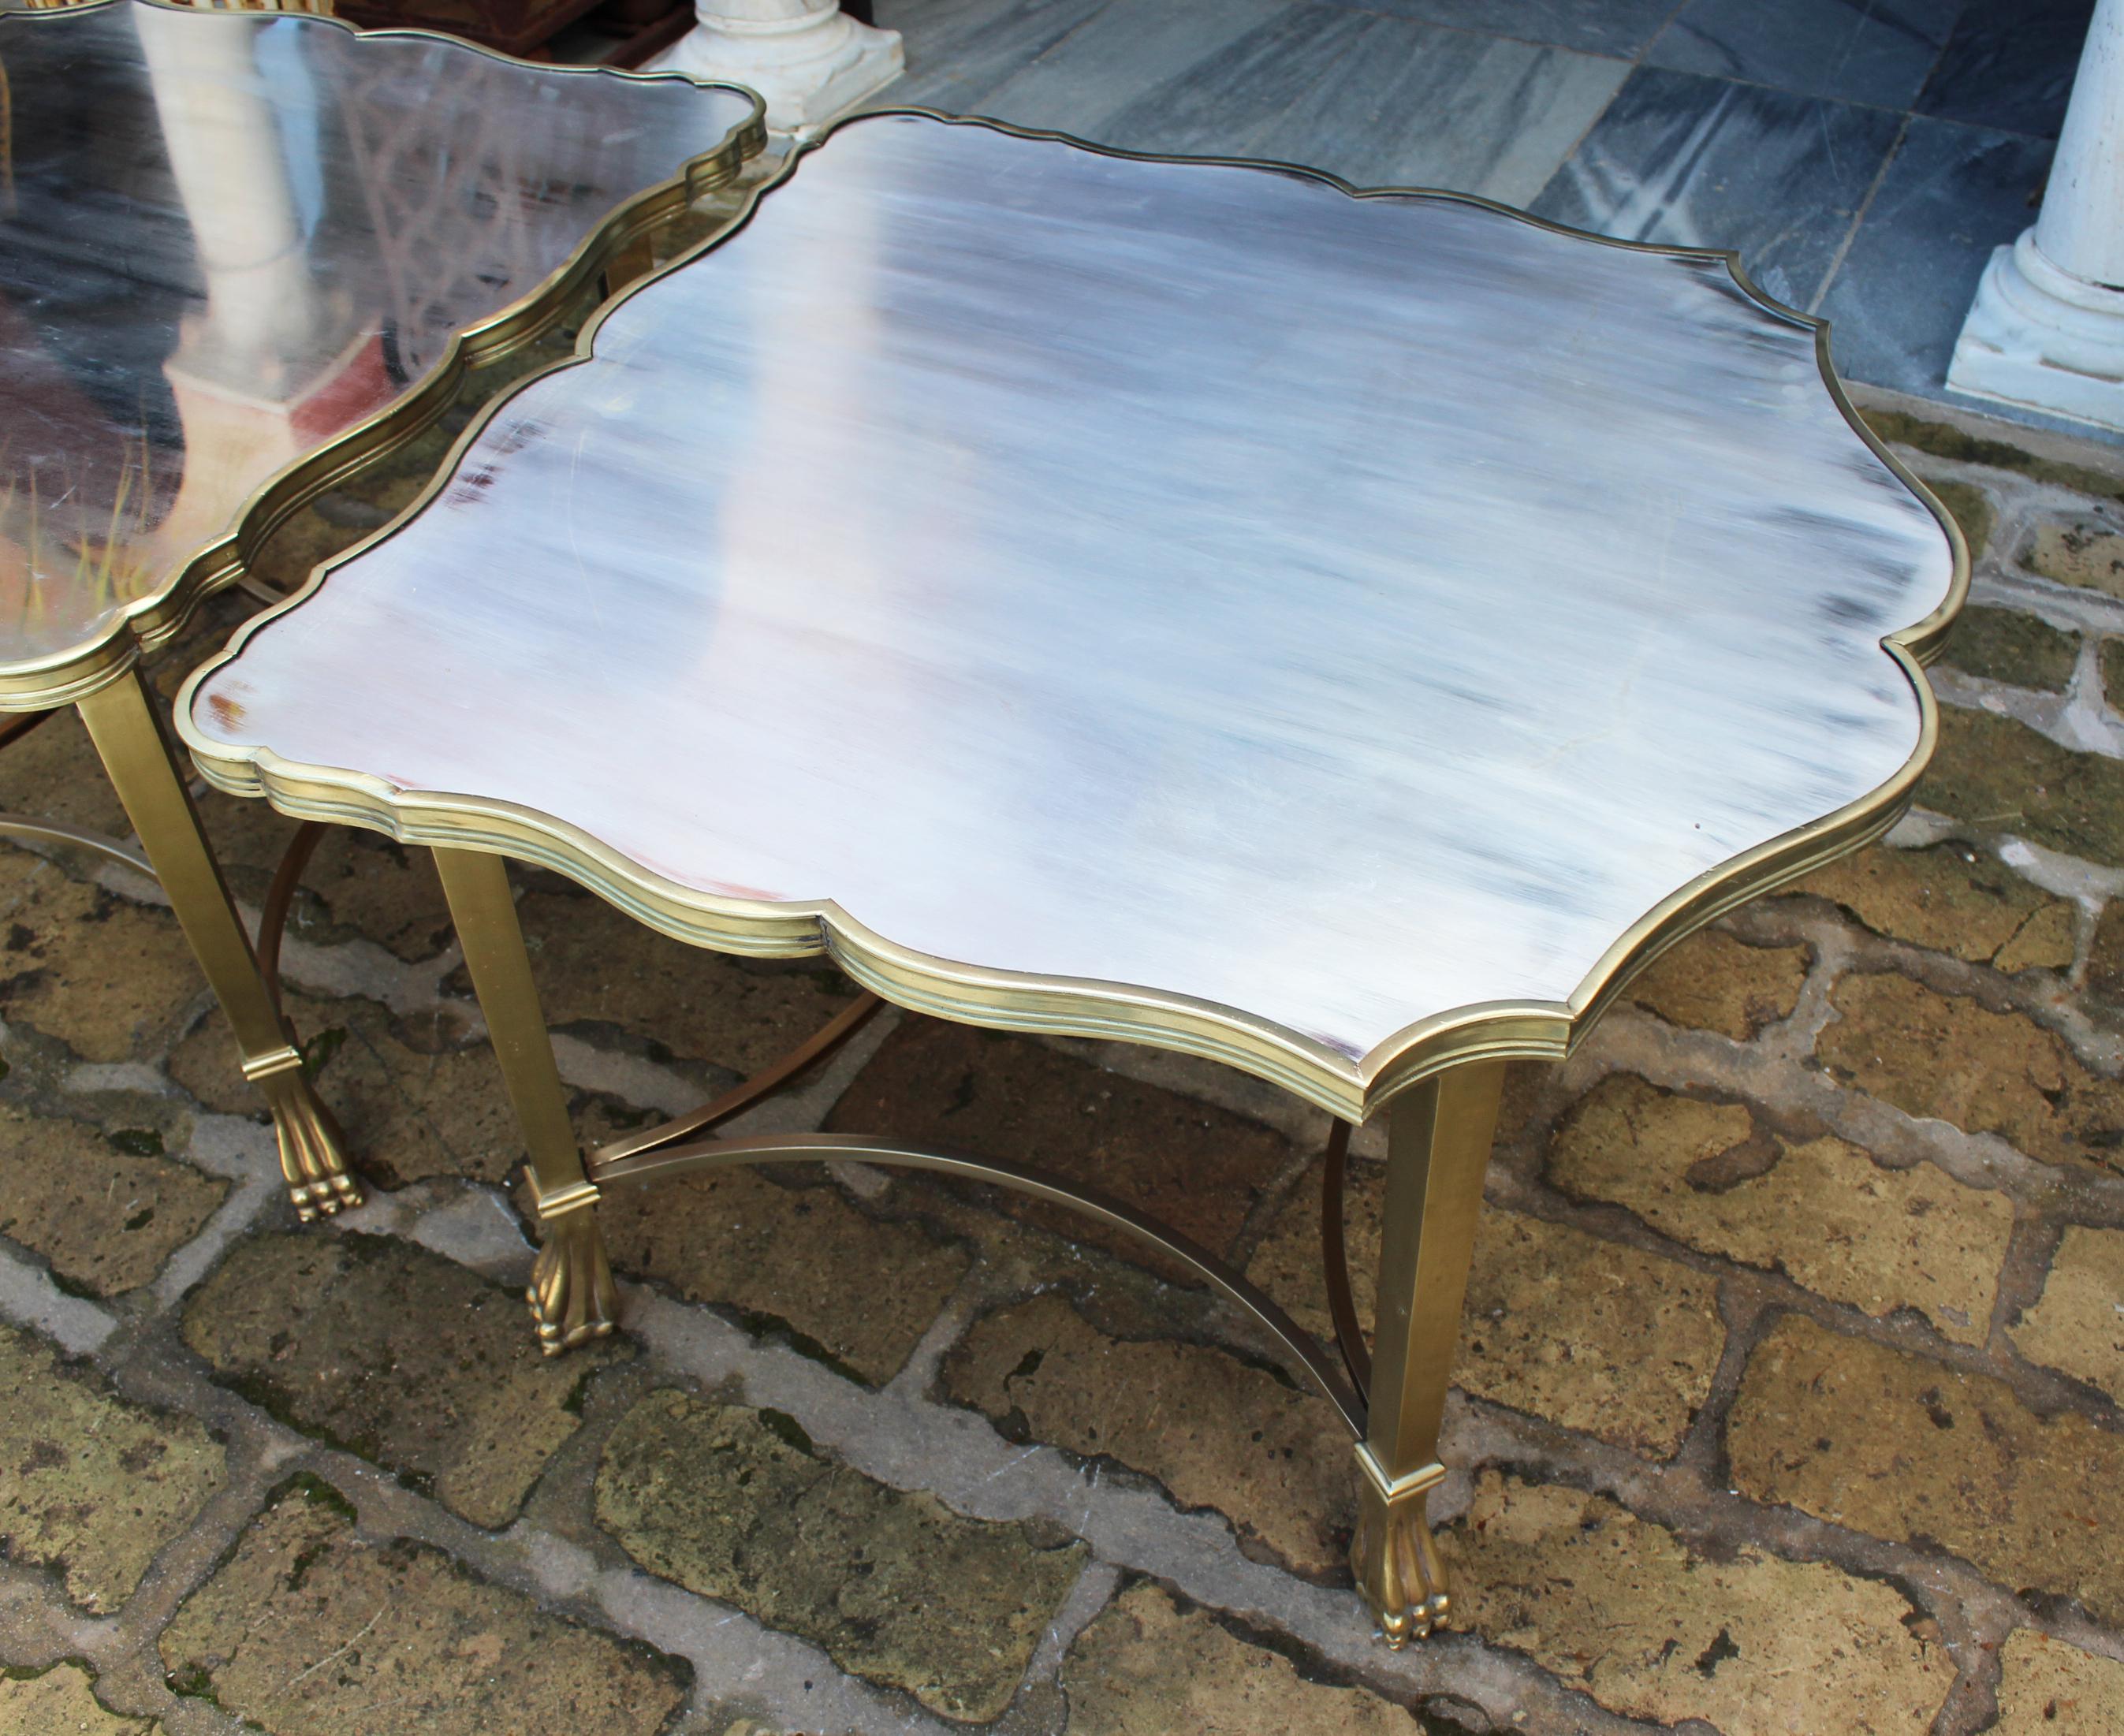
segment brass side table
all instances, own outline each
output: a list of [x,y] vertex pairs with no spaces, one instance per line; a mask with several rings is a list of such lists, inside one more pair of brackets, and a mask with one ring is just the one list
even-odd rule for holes
[[[1881,833],[1907,803],[1935,734],[1924,675],[1967,589],[1967,556],[1951,521],[1858,424],[1827,365],[1820,324],[1762,298],[1724,255],[1609,244],[1452,195],[1363,195],[1304,171],[1132,157],[913,111],[850,121],[792,163],[734,233],[638,288],[582,335],[578,359],[531,383],[463,437],[454,474],[193,677],[178,711],[184,739],[216,786],[432,846],[530,1154],[544,1239],[531,1300],[551,1349],[610,1329],[614,1296],[592,1209],[602,1190],[712,1166],[847,1155],[970,1175],[1083,1207],[1191,1264],[1276,1333],[1350,1423],[1363,1480],[1353,1565],[1389,1641],[1428,1632],[1447,1604],[1425,1512],[1505,1059],[1565,1055],[1634,970],[1713,915]],[[1343,1368],[1239,1274],[1125,1206],[1032,1169],[858,1138],[711,1138],[714,1124],[847,1034],[862,1005],[731,1100],[579,1157],[501,858],[559,869],[667,934],[735,953],[829,955],[876,995],[950,1020],[1164,1045],[1247,1069],[1351,1123],[1384,1114],[1390,1146],[1374,1350],[1349,1302],[1332,1161],[1323,1241]]]
[[637,264],[645,229],[733,174],[764,140],[762,108],[750,93],[675,79],[533,68],[432,35],[365,35],[320,18],[213,12],[119,0],[0,20],[0,714],[21,730],[56,706],[77,706],[145,851],[33,816],[0,815],[0,836],[84,845],[157,876],[234,1029],[249,1077],[270,1105],[292,1199],[304,1218],[359,1200],[330,1117],[317,1099],[221,876],[138,669],[141,658],[175,636],[202,597],[245,578],[245,561],[283,518],[319,490],[430,425],[467,372],[538,337],[599,274]]

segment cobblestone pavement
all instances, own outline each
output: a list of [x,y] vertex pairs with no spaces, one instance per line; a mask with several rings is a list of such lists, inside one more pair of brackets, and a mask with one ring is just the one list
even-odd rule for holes
[[[1876,424],[1945,495],[1980,547],[1976,603],[1938,680],[1948,708],[1938,768],[1890,842],[1743,911],[1660,963],[1568,1066],[1515,1069],[1495,1157],[1436,1504],[1458,1578],[1454,1631],[1397,1655],[1374,1641],[1345,1568],[1352,1466],[1337,1424],[1229,1311],[1057,1218],[980,1189],[850,1166],[721,1175],[606,1205],[626,1330],[596,1352],[542,1361],[518,1297],[530,1262],[514,1135],[429,863],[373,834],[333,835],[311,870],[288,950],[292,1009],[311,1065],[375,1185],[363,1211],[300,1230],[280,1195],[270,1133],[156,888],[89,860],[0,850],[5,954],[0,1183],[0,1729],[34,1732],[883,1733],[1594,1731],[2078,1733],[2124,1729],[2124,467],[2112,453],[2008,443],[1886,408]],[[751,1123],[925,1135],[1063,1168],[1145,1202],[1244,1266],[1310,1325],[1325,1325],[1312,1236],[1323,1118],[1237,1074],[1150,1051],[975,1032],[890,1014],[822,1076]],[[823,964],[760,965],[686,950],[552,876],[522,875],[522,909],[586,1134],[686,1108],[806,1034],[852,993]],[[0,801],[119,832],[121,819],[70,714],[0,753]],[[442,452],[448,429],[294,523],[261,563],[287,575],[378,522]],[[289,828],[260,805],[207,795],[208,824],[251,907]],[[1360,1285],[1377,1243],[1378,1144],[1358,1138],[1351,1235]],[[242,612],[228,603],[164,667],[168,684]]]

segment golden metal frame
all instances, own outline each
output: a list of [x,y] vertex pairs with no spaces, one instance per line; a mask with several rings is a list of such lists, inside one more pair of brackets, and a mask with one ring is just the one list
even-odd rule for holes
[[[1255,1316],[1336,1405],[1357,1439],[1360,1504],[1351,1566],[1389,1645],[1431,1633],[1450,1608],[1445,1573],[1428,1532],[1426,1497],[1445,1474],[1436,1452],[1506,1058],[1564,1058],[1630,978],[1671,945],[1722,913],[1877,838],[1905,810],[1936,744],[1938,714],[1923,669],[1942,647],[1969,589],[1969,552],[1952,516],[1858,417],[1830,363],[1827,322],[1780,304],[1755,287],[1732,251],[1660,246],[1585,234],[1473,196],[1422,189],[1356,190],[1334,176],[1293,165],[1126,152],[994,121],[905,109],[887,110],[1141,161],[1262,168],[1316,181],[1356,199],[1414,195],[1471,204],[1603,246],[1722,264],[1742,292],[1776,317],[1812,331],[1824,386],[1857,438],[1931,510],[1952,551],[1948,593],[1930,615],[1881,641],[1911,687],[1920,711],[1920,741],[1897,775],[1862,799],[1747,852],[1673,892],[1619,936],[1565,1002],[1497,1002],[1468,1006],[1407,1025],[1357,1061],[1231,1006],[1125,984],[1026,975],[947,961],[896,945],[826,900],[781,903],[705,894],[653,873],[563,821],[519,805],[464,795],[398,789],[371,775],[289,762],[265,748],[233,749],[191,728],[190,704],[199,683],[241,651],[251,632],[310,595],[335,570],[412,520],[441,491],[505,398],[466,429],[435,481],[393,521],[315,570],[299,593],[241,628],[226,650],[194,673],[179,701],[178,725],[206,777],[232,794],[259,795],[299,819],[356,823],[434,849],[529,1147],[545,1241],[529,1299],[549,1352],[611,1329],[611,1279],[591,1211],[601,1189],[731,1164],[841,1156],[967,1175],[1072,1206],[1163,1249]],[[704,1110],[583,1156],[576,1150],[500,857],[513,856],[563,872],[661,932],[719,951],[768,956],[829,955],[863,988],[905,1008],[975,1025],[1145,1043],[1229,1063],[1281,1086],[1337,1117],[1323,1182],[1323,1242],[1332,1312],[1349,1378],[1268,1298],[1212,1256],[1121,1203],[1034,1169],[882,1141],[816,1135],[731,1140],[693,1138],[773,1087],[756,1081]],[[1375,1351],[1366,1356],[1343,1261],[1341,1193],[1349,1125],[1386,1110],[1389,1151]],[[842,121],[795,151],[778,173],[752,190],[734,223],[629,289],[629,295],[726,241]],[[585,326],[575,353],[520,382],[587,361],[614,301]],[[803,1063],[770,1070],[784,1083]]]
[[[142,658],[171,640],[206,596],[238,583],[259,590],[247,564],[280,523],[322,492],[421,434],[449,406],[468,373],[503,359],[543,335],[593,279],[615,282],[648,267],[647,232],[735,176],[765,143],[764,102],[748,91],[750,114],[712,149],[685,162],[673,176],[616,205],[553,273],[501,312],[457,335],[437,368],[404,396],[261,484],[239,509],[232,528],[178,563],[157,589],[132,603],[98,637],[47,657],[0,664],[0,716],[42,713],[71,702],[78,709],[143,847],[141,851],[80,828],[16,815],[0,816],[0,837],[84,847],[158,880],[236,1034],[246,1077],[258,1086],[272,1114],[284,1177],[303,1221],[361,1203],[361,1189],[347,1169],[341,1134],[302,1072],[299,1052],[280,1012],[276,969],[280,922],[271,925],[275,974],[263,974],[199,821],[176,758],[138,671]],[[358,35],[429,39],[541,73],[669,82],[682,76],[535,65],[430,30],[359,31],[337,19],[318,19]],[[0,16],[22,29],[93,7],[71,5]],[[170,11],[200,9],[143,0]]]

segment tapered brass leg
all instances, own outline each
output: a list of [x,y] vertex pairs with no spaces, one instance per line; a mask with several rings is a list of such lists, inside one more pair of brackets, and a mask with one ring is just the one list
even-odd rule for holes
[[1464,1064],[1403,1093],[1389,1105],[1389,1175],[1384,1203],[1375,1340],[1366,1438],[1357,1447],[1360,1478],[1359,1518],[1351,1550],[1352,1569],[1390,1646],[1430,1634],[1448,1610],[1447,1581],[1427,1526],[1427,1494],[1445,1474],[1437,1458],[1438,1439],[1482,1198],[1483,1181],[1499,1109],[1502,1063]]
[[613,1330],[618,1301],[593,1208],[600,1195],[585,1172],[501,858],[482,852],[438,847],[433,852],[464,955],[530,1159],[533,1191],[543,1241],[527,1295],[543,1350],[551,1356]]
[[168,739],[136,669],[77,701],[81,716],[179,922],[233,1028],[247,1077],[260,1088],[275,1122],[283,1172],[298,1214],[306,1220],[361,1203],[362,1190],[346,1169],[340,1132],[302,1072],[300,1056],[263,980],[253,950],[208,843]]

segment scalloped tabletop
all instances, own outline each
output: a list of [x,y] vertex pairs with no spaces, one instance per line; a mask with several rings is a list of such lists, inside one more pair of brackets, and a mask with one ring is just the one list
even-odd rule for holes
[[0,18],[8,149],[0,192],[0,684],[17,706],[70,698],[66,669],[171,593],[201,551],[237,529],[263,484],[392,413],[437,373],[457,335],[499,317],[565,266],[620,208],[735,143],[754,121],[753,100],[735,89],[517,63],[432,34],[367,36],[316,16],[188,11],[121,1]]
[[1352,197],[1317,180],[1250,167],[1134,160],[932,116],[881,115],[842,125],[766,194],[743,228],[620,303],[594,331],[594,358],[540,378],[499,408],[439,493],[195,679],[182,726],[209,776],[291,808],[539,856],[708,945],[832,950],[901,998],[1011,1023],[1111,1030],[1118,1006],[1151,1042],[1191,1017],[1281,1043],[1344,1080],[1376,1074],[1407,1029],[1488,1003],[1582,1009],[1617,944],[1703,877],[1839,811],[1890,807],[1928,736],[1921,675],[1882,641],[1954,604],[1958,561],[1941,522],[1848,422],[1825,379],[1812,324],[1754,300],[1718,257],[1612,246],[1449,196]]

